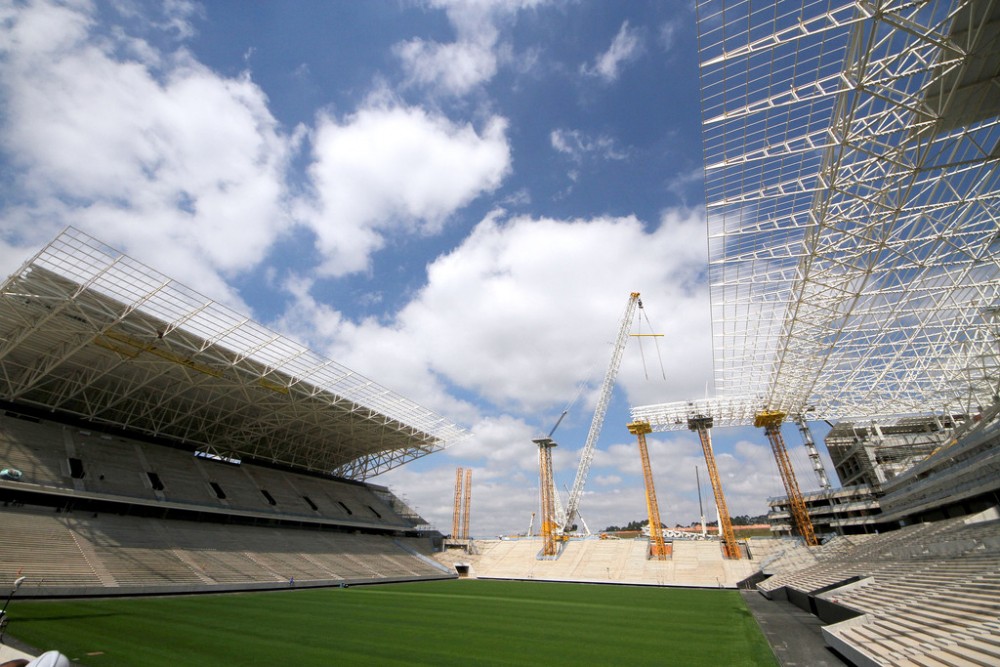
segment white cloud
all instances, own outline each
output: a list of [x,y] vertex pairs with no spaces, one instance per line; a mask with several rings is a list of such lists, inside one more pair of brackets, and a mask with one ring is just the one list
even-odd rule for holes
[[[119,33],[99,34],[84,5],[66,7],[37,2],[9,15],[0,68],[0,89],[7,103],[0,135],[4,151],[16,168],[17,198],[1,213],[0,228],[15,245],[4,254],[24,256],[20,248],[36,246],[71,224],[220,299],[239,302],[223,276],[254,266],[287,225],[284,173],[296,140],[283,134],[269,111],[265,95],[248,76],[221,78],[181,51],[162,54],[146,43]],[[182,32],[183,2],[172,15],[171,31]]]
[[[650,378],[647,382],[637,343],[629,341],[617,382],[632,404],[647,404],[700,396],[711,373],[710,325],[704,272],[706,247],[704,217],[700,210],[669,210],[652,231],[632,217],[564,220],[506,217],[499,211],[483,220],[462,244],[429,265],[427,283],[392,321],[351,322],[332,309],[318,305],[302,283],[282,327],[293,332],[316,332],[309,343],[341,362],[470,427],[472,437],[444,453],[461,465],[473,465],[480,480],[489,471],[491,485],[476,485],[474,506],[537,505],[537,453],[530,440],[547,432],[562,409],[585,387],[577,407],[560,428],[565,440],[555,452],[554,467],[561,484],[572,484],[583,439],[572,434],[586,429],[630,291],[640,290],[651,324],[642,323],[667,335],[660,344],[668,382],[661,381],[654,349],[646,341],[644,351]],[[606,483],[588,485],[585,519],[593,524],[629,520],[622,513],[638,492],[636,511],[642,513],[641,478],[636,482],[638,461],[620,464],[599,451],[592,475]],[[436,488],[401,470],[387,477],[423,507],[441,503],[450,482]],[[500,511],[485,528],[474,518],[484,535],[512,529],[512,512]],[[447,529],[450,514],[428,517]],[[475,406],[458,398],[464,395],[482,398]],[[622,424],[607,424],[605,432],[624,431]],[[519,486],[502,479],[523,479]]]
[[495,77],[501,59],[513,60],[509,47],[500,43],[500,25],[512,19],[519,11],[542,4],[543,0],[483,0],[472,2],[461,0],[432,0],[427,3],[431,8],[444,10],[456,34],[456,42],[444,43],[416,38],[396,44],[393,50],[401,62],[410,84],[425,87],[447,95],[462,96]]
[[[703,216],[700,210],[670,210],[652,232],[633,217],[567,221],[521,217],[506,219],[498,212],[484,219],[459,247],[428,266],[428,282],[392,321],[345,322],[333,311],[318,305],[308,293],[309,285],[299,286],[282,327],[304,336],[342,362],[375,378],[391,377],[401,394],[434,398],[448,393],[433,389],[449,384],[478,394],[501,408],[548,414],[577,395],[580,382],[593,382],[585,400],[593,402],[593,384],[600,384],[629,294],[640,290],[650,323],[641,323],[647,333],[650,326],[665,334],[660,350],[669,383],[646,381],[638,345],[631,342],[618,379],[636,405],[701,395],[711,372],[710,326],[704,273],[706,245]],[[651,379],[660,375],[655,349],[646,341],[643,350]]]
[[624,64],[635,59],[641,54],[643,47],[643,40],[638,30],[630,29],[628,21],[624,21],[607,51],[597,56],[593,65],[581,65],[581,73],[598,77],[608,83],[616,81]]
[[619,148],[613,138],[603,135],[592,137],[578,130],[559,129],[553,130],[550,134],[550,144],[556,151],[567,155],[577,162],[591,156],[605,160],[625,160],[628,156],[628,152]]
[[325,258],[322,273],[338,276],[366,269],[370,255],[381,247],[388,232],[437,233],[451,214],[475,198],[498,187],[510,168],[510,149],[505,136],[506,120],[493,116],[479,133],[469,124],[457,124],[416,107],[376,104],[362,109],[341,122],[325,114],[319,117],[313,143],[313,164],[308,168],[316,193],[316,203],[301,213],[316,235],[318,248]]
[[674,47],[677,37],[678,31],[683,28],[684,23],[679,20],[672,20],[664,23],[660,26],[659,35],[659,42],[660,46],[664,51],[669,53]]
[[395,45],[395,53],[403,62],[410,83],[436,88],[451,95],[459,96],[493,77],[497,70],[497,59],[492,38],[483,43],[471,42],[459,42],[443,44],[421,39],[414,39]]

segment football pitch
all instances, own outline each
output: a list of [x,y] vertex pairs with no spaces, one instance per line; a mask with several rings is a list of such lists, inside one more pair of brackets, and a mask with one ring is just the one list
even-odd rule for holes
[[148,598],[57,601],[14,601],[11,605],[9,634],[42,650],[56,648],[80,664],[89,666],[266,665],[561,665],[777,665],[771,651],[739,594],[730,590],[701,590],[527,582],[466,580],[253,593]]

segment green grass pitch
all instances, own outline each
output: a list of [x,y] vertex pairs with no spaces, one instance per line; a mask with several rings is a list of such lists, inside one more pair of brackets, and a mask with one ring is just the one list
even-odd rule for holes
[[278,665],[315,666],[342,665],[673,665],[696,666],[777,665],[771,651],[739,594],[733,591],[470,580],[219,595],[61,601],[13,601],[9,634],[42,650],[58,648],[76,662],[89,666]]

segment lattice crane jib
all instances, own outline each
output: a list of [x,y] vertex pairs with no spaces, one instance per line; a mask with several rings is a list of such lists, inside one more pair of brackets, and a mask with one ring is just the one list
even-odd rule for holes
[[636,436],[642,465],[644,479],[646,500],[650,534],[650,546],[649,555],[658,560],[667,560],[668,552],[664,538],[653,476],[649,458],[646,437],[652,430],[648,422],[639,421],[629,423],[627,427],[630,433]]
[[595,453],[596,446],[604,421],[625,347],[628,340],[633,319],[637,308],[643,308],[639,292],[632,292],[629,296],[615,341],[610,361],[602,384],[589,431],[582,452],[576,476],[569,497],[561,527],[564,531],[569,532],[578,513],[583,491]]
[[768,439],[786,491],[792,517],[798,531],[807,546],[817,546],[818,542],[800,489],[781,433],[781,426],[787,416],[785,412],[772,410],[760,412],[755,420],[755,426],[764,428]]
[[719,532],[724,555],[728,558],[738,560],[743,556],[736,538],[717,467],[711,440],[710,430],[713,425],[713,418],[702,415],[697,415],[688,419],[688,429],[698,433],[702,447],[719,517]]

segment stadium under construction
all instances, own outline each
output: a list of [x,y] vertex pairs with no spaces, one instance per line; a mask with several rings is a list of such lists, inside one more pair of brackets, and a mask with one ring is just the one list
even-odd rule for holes
[[[63,232],[0,286],[0,530],[20,537],[0,550],[0,582],[19,581],[22,597],[104,596],[315,587],[473,577],[756,590],[775,605],[794,605],[818,617],[826,645],[854,665],[1000,664],[1000,140],[1000,4],[990,0],[741,2],[702,0],[697,2],[716,397],[633,407],[629,426],[642,458],[650,535],[641,539],[570,539],[631,321],[643,306],[638,292],[629,295],[574,484],[564,507],[551,473],[552,437],[538,438],[539,520],[535,539],[471,540],[472,470],[455,472],[453,531],[446,538],[373,477],[462,441],[464,428],[227,308],[74,228]],[[652,433],[682,430],[698,434],[720,526],[714,537],[676,533],[662,527],[645,439]],[[756,427],[769,444],[786,495],[769,499],[771,537],[740,538],[733,528],[711,441],[714,429]],[[835,469],[828,471],[808,424],[830,423],[824,444]]]

